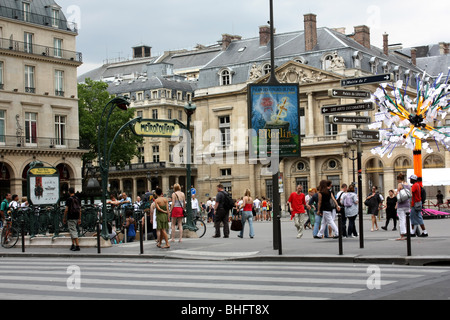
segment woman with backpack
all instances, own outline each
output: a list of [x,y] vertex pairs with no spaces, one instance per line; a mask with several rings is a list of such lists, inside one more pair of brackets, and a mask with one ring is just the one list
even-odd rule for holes
[[380,227],[384,230],[387,231],[388,226],[391,219],[393,220],[394,226],[393,230],[391,231],[397,231],[397,203],[398,201],[393,190],[389,190],[389,197],[387,197],[386,202],[386,214],[387,218],[386,219],[386,224],[384,227]]
[[382,199],[378,191],[378,187],[377,186],[373,186],[372,188],[372,192],[366,199],[364,204],[368,207],[368,214],[372,215],[371,216],[372,224],[371,232],[379,230],[377,222],[378,214],[379,216],[379,211],[382,205]]
[[355,185],[353,184],[348,187],[347,193],[343,197],[342,201],[344,205],[345,209],[345,215],[349,222],[348,225],[348,237],[354,238],[359,236],[356,229],[356,225],[355,221],[358,215],[359,210],[358,207],[358,197],[355,191]]

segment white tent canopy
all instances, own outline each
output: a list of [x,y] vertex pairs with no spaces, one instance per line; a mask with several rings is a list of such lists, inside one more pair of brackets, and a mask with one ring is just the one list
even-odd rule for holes
[[[450,186],[450,169],[444,168],[446,169],[424,169],[423,172],[423,184],[425,187],[428,186]],[[411,169],[407,171],[407,178],[409,182],[409,177],[414,174],[414,171],[415,170]]]

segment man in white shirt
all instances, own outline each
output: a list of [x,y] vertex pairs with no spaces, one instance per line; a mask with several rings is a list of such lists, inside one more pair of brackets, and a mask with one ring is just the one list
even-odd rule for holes
[[254,203],[254,206],[256,214],[255,221],[261,220],[261,202],[258,198],[257,196],[256,198],[253,203]]
[[191,204],[192,206],[192,212],[193,218],[194,220],[197,216],[199,211],[199,206],[198,199],[196,199],[195,194],[192,194]]

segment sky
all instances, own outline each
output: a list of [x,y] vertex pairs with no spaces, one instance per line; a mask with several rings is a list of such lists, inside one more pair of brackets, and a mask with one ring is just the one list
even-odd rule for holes
[[[69,20],[79,23],[79,34],[77,38],[77,51],[82,52],[84,64],[77,70],[80,75],[101,65],[106,59],[129,58],[132,54],[132,47],[141,44],[151,46],[153,56],[168,50],[191,49],[198,44],[209,45],[217,43],[224,33],[235,34],[247,38],[259,36],[259,26],[268,24],[269,19],[269,0],[228,0],[224,1],[206,0],[149,0],[145,1],[131,0],[124,1],[120,0],[56,0]],[[366,25],[371,28],[371,44],[382,48],[382,35],[388,32],[390,44],[402,43],[404,47],[408,47],[446,42],[450,42],[450,34],[447,21],[450,15],[450,1],[446,0],[401,0],[397,1],[387,0],[370,1],[360,0],[337,1],[323,0],[306,1],[298,0],[274,0],[274,22],[277,33],[303,30],[303,14],[312,13],[317,15],[318,27],[340,28],[345,26],[347,35],[353,33],[354,26]]]

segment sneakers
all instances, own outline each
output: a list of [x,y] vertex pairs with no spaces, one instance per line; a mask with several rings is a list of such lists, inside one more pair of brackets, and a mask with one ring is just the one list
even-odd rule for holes
[[80,251],[80,247],[78,246],[76,246],[72,244],[71,248],[69,249],[72,251]]

